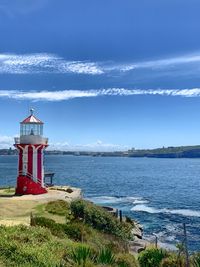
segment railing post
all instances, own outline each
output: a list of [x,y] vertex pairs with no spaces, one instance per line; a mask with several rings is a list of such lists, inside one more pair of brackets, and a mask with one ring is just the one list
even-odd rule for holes
[[119,210],[120,223],[121,221],[122,223],[122,210]]

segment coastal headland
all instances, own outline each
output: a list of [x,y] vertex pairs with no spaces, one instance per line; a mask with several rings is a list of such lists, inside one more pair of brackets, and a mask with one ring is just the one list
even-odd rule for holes
[[[142,226],[134,220],[128,217],[118,216],[111,214],[112,208],[100,207],[89,201],[83,199],[81,189],[67,186],[56,186],[48,188],[48,193],[40,195],[30,195],[18,196],[14,195],[14,188],[5,188],[0,190],[0,235],[1,233],[0,249],[3,253],[0,257],[0,266],[20,266],[24,267],[29,266],[64,266],[68,267],[81,266],[89,267],[94,266],[107,266],[148,267],[184,266],[178,264],[181,260],[181,264],[185,262],[185,257],[184,252],[180,255],[174,251],[169,251],[161,249],[154,244],[151,244],[142,239]],[[85,261],[88,265],[82,265],[77,259],[78,254],[83,262],[82,254],[86,255]],[[198,254],[193,254],[190,258],[192,262],[198,260]],[[145,265],[149,258],[153,263],[150,265]],[[159,255],[159,265],[154,265],[157,261],[157,255]],[[176,264],[171,266],[171,262]]]
[[[0,189],[0,208],[1,212],[0,217],[0,225],[10,226],[19,225],[24,225],[29,226],[31,223],[31,216],[44,216],[47,218],[52,219],[59,223],[65,223],[65,218],[55,214],[49,213],[45,210],[45,206],[49,203],[61,200],[69,203],[75,200],[79,199],[83,199],[82,189],[68,186],[53,186],[48,188],[48,193],[39,195],[26,195],[18,196],[14,194],[14,188],[4,188]],[[150,243],[147,241],[142,239],[143,231],[143,227],[136,221],[132,220],[134,224],[134,226],[131,232],[134,238],[129,244],[131,253],[135,254],[145,249]],[[116,209],[112,209],[112,207],[104,207],[107,212],[114,213],[116,212]],[[120,218],[125,222],[125,217]]]
[[[28,195],[16,196],[14,193],[14,188],[5,188],[0,189],[0,211],[1,209],[0,218],[0,225],[6,225],[8,226],[22,224],[26,225],[30,225],[30,215],[31,213],[35,214],[39,214],[43,213],[43,205],[51,201],[62,200],[69,202],[82,197],[82,193],[80,188],[76,188],[68,186],[54,186],[48,188],[48,193],[39,195]],[[57,219],[60,217],[56,218]]]
[[[47,155],[71,155],[78,156],[109,157],[137,157],[158,158],[200,158],[200,145],[196,145],[192,146],[175,146],[165,147],[150,149],[137,149],[133,148],[126,151],[112,151],[108,152],[88,151],[71,151],[51,150],[46,150],[45,153]],[[9,148],[11,149],[0,149],[0,155],[17,155],[17,150],[13,149]]]

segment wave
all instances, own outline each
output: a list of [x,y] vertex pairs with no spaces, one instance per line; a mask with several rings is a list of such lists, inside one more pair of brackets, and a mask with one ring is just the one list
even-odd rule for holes
[[133,211],[140,212],[145,212],[153,214],[160,213],[170,214],[181,215],[187,217],[200,217],[200,211],[195,210],[183,209],[168,209],[166,208],[162,209],[158,209],[151,207],[150,207],[146,205],[139,204],[130,209]]
[[141,198],[142,197],[125,196],[94,196],[92,197],[88,197],[87,199],[96,203],[103,204],[119,204],[123,203],[136,204],[143,204],[148,203],[148,201]]
[[133,204],[136,204],[134,205],[139,204],[144,204],[149,203],[149,201],[140,199],[137,199],[133,201]]

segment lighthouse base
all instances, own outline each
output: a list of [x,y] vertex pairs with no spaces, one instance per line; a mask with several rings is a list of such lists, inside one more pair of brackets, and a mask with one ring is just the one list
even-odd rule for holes
[[35,195],[47,193],[47,192],[46,188],[41,187],[40,185],[29,178],[25,176],[18,176],[17,181],[17,185],[15,193],[17,195],[24,195],[31,194]]

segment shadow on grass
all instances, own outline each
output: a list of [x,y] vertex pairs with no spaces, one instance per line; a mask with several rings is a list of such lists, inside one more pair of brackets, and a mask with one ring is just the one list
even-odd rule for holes
[[13,194],[12,195],[6,194],[0,194],[0,198],[8,198],[17,197],[17,195]]

